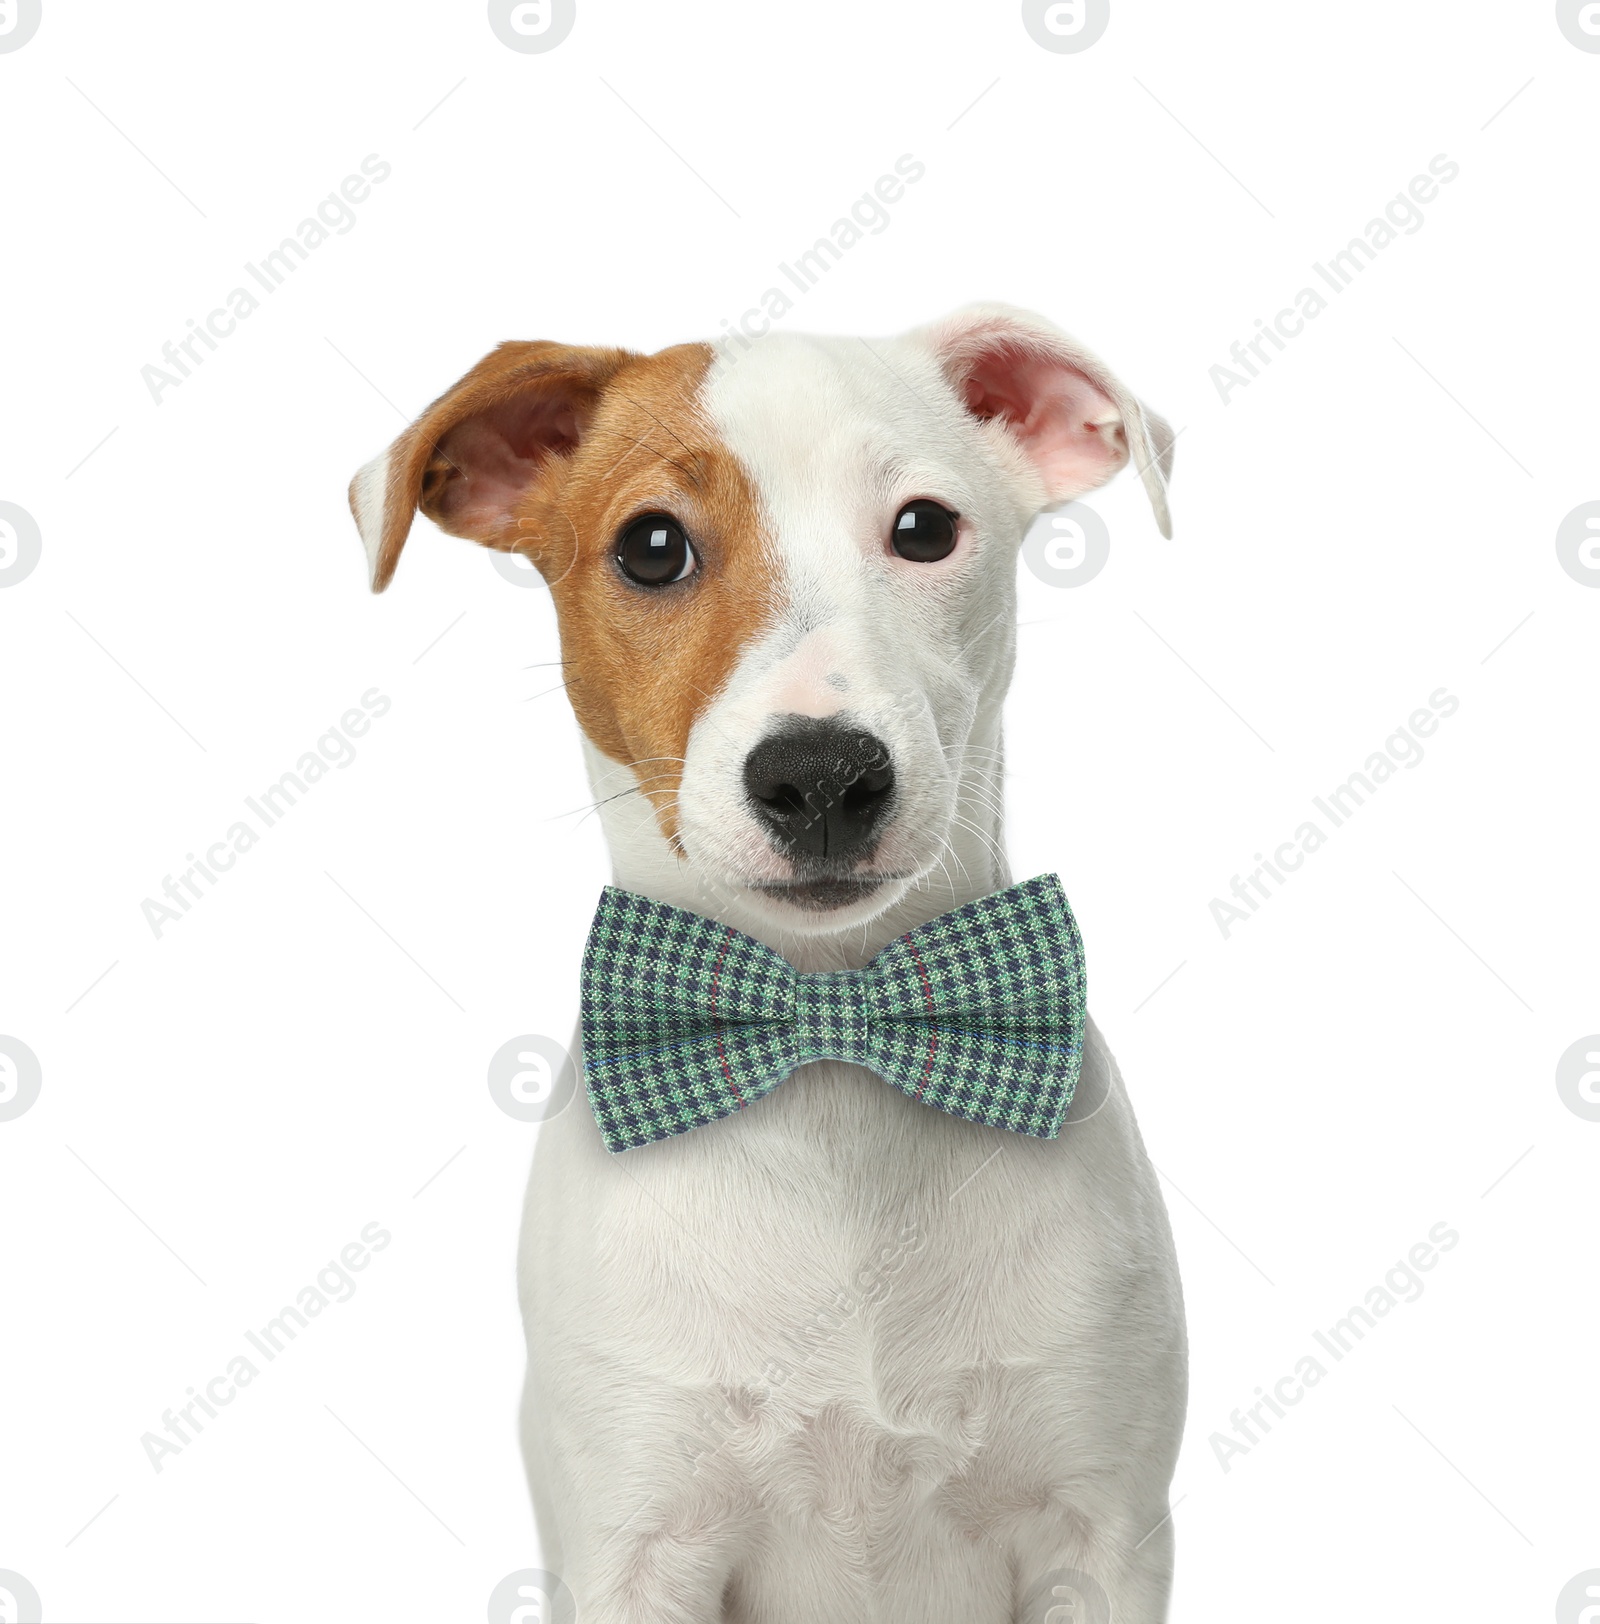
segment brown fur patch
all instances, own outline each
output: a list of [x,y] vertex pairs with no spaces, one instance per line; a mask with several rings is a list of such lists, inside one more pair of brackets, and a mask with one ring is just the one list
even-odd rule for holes
[[[688,345],[623,365],[604,389],[594,418],[560,479],[539,483],[519,514],[541,552],[557,607],[568,691],[579,723],[602,753],[633,768],[668,840],[676,838],[676,796],[691,725],[725,682],[740,654],[776,610],[774,559],[765,539],[757,499],[743,468],[695,407],[698,390],[712,359],[709,346]],[[639,588],[621,575],[612,556],[617,536],[629,520],[651,510],[667,512],[685,526],[701,563],[690,579],[662,589]]]
[[[651,356],[543,344],[502,346],[427,412],[392,451],[379,585],[391,574],[414,503],[448,530],[533,559],[551,587],[558,615],[566,687],[580,726],[603,754],[632,768],[669,841],[677,838],[676,798],[691,724],[726,681],[738,657],[776,609],[776,567],[754,491],[741,464],[698,410],[698,394],[713,357],[709,345],[682,345]],[[696,549],[700,567],[688,580],[658,589],[639,587],[622,575],[613,558],[617,537],[629,521],[656,510],[682,523]]]

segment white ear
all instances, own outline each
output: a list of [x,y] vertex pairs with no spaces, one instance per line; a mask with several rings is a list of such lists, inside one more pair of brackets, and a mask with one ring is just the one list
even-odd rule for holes
[[1143,406],[1095,355],[1039,316],[996,303],[966,308],[916,334],[933,349],[946,377],[967,410],[981,421],[999,423],[1042,481],[1046,506],[1064,501],[1104,484],[1131,459],[1141,475],[1162,536],[1172,536],[1165,486],[1171,474],[1174,435],[1166,421]]

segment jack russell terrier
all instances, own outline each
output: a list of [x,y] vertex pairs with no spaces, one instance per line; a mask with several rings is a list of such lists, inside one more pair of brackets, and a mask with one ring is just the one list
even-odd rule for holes
[[[1057,1138],[1034,1138],[931,1109],[857,1064],[814,1060],[752,1109],[613,1155],[588,1110],[575,1106],[541,1124],[522,1229],[520,1282],[530,1364],[521,1428],[542,1547],[585,1624],[1045,1624],[1160,1624],[1174,1561],[1168,1497],[1186,1402],[1186,1345],[1179,1278],[1165,1208],[1116,1065],[1091,1021],[1083,1029],[1078,1089]],[[986,304],[888,341],[772,335],[742,348],[687,343],[658,353],[509,341],[481,361],[354,479],[350,497],[377,591],[388,585],[418,508],[447,533],[532,559],[555,598],[565,678],[620,887],[746,933],[804,973],[859,970],[899,937],[1011,884],[1002,839],[1001,709],[1014,666],[1017,548],[1036,513],[1098,487],[1132,460],[1166,536],[1172,432],[1087,351],[1040,317]]]

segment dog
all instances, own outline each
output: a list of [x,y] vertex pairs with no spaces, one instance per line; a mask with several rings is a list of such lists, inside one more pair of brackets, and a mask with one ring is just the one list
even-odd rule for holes
[[[562,1576],[584,1624],[1156,1623],[1166,1617],[1174,1550],[1168,1498],[1187,1396],[1181,1288],[1165,1208],[1115,1062],[1089,1020],[1078,1090],[1058,1138],[1042,1141],[946,1116],[847,1063],[812,1062],[753,1107],[680,1136],[612,1156],[581,1102],[540,1125],[522,1231],[518,1279],[530,1357],[521,1431],[545,1564]],[[778,334],[641,353],[543,342],[503,343],[436,401],[350,487],[374,591],[387,586],[418,509],[447,533],[532,559],[554,594],[567,685],[619,886],[737,927],[807,971],[859,968],[901,933],[1012,883],[1003,848],[1001,710],[1014,665],[1017,549],[1034,516],[1136,466],[1165,535],[1173,435],[1095,357],[1040,316],[982,304],[888,341]]]

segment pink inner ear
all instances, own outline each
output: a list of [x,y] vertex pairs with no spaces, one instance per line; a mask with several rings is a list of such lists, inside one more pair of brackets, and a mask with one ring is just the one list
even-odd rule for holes
[[439,453],[451,464],[429,505],[438,520],[452,530],[486,539],[500,529],[546,460],[572,452],[579,440],[579,421],[571,402],[561,395],[543,396],[534,394],[512,399],[461,422],[439,441]]
[[1002,343],[981,353],[967,368],[964,385],[967,408],[982,420],[1000,419],[1009,429],[1042,476],[1053,503],[1100,486],[1127,462],[1128,449],[1120,412],[1113,400],[1079,370],[1059,359],[1021,345]]

